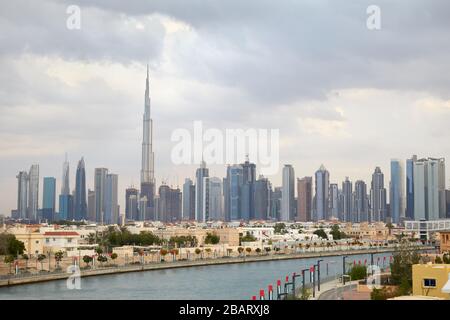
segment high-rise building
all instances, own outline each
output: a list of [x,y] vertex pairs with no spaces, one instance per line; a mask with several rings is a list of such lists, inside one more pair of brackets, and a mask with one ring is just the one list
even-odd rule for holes
[[56,204],[55,205],[56,199],[56,179],[53,177],[43,177],[43,191],[42,214],[42,218],[50,222],[54,221],[55,216]]
[[386,190],[384,186],[384,175],[379,167],[376,167],[374,173],[372,174],[372,178],[370,196],[370,205],[371,211],[370,222],[376,222],[385,221],[387,208],[386,201]]
[[414,162],[417,161],[417,156],[413,155],[411,158],[406,160],[406,213],[405,215],[407,220],[413,220],[414,218],[414,174],[413,176],[414,168]]
[[329,195],[328,202],[329,208],[328,210],[330,218],[336,218],[340,220],[341,221],[345,221],[344,217],[343,216],[343,211],[341,203],[343,203],[343,201],[341,201],[340,192],[339,188],[337,183],[331,183],[329,186]]
[[59,197],[59,211],[58,215],[57,220],[72,220],[73,218],[73,210],[74,212],[73,203],[74,205],[73,196],[70,194],[61,194]]
[[87,220],[91,222],[95,222],[96,221],[95,202],[95,191],[89,189],[88,192],[88,215]]
[[241,202],[240,198],[241,192],[241,187],[243,183],[243,169],[241,165],[233,165],[227,167],[227,175],[224,179],[224,197],[225,219],[228,221],[233,221],[242,219],[241,210]]
[[414,162],[413,172],[414,176],[414,220],[436,220],[445,217],[445,197],[445,160],[442,158],[438,159],[434,158],[430,158],[426,159],[421,159]]
[[260,176],[256,182],[255,180],[254,187],[254,202],[255,210],[254,208],[255,213],[253,219],[261,220],[265,220],[269,219],[270,215],[270,183],[268,179],[262,176]]
[[243,180],[241,188],[241,194],[240,198],[241,202],[241,218],[247,221],[255,218],[254,190],[254,186],[256,179],[256,166],[254,163],[250,163],[247,155],[246,161],[242,164]]
[[204,178],[209,176],[209,170],[206,166],[206,162],[202,161],[200,166],[196,171],[195,198],[196,196],[195,207],[195,213],[196,215],[195,220],[198,221],[205,221],[204,217],[203,216],[204,211],[203,207],[204,197],[203,191],[204,193],[204,188],[203,184],[204,182]]
[[20,219],[26,219],[27,217],[28,199],[28,186],[29,188],[28,179],[28,173],[25,171],[20,171],[18,175],[16,176],[18,180],[18,185],[17,218]]
[[303,222],[312,221],[312,177],[304,177],[297,180],[297,220]]
[[367,193],[367,186],[365,182],[361,180],[357,180],[355,183],[354,197],[353,204],[353,217],[352,222],[367,222],[369,218],[369,201]]
[[[130,187],[125,190],[125,216],[127,220],[138,220],[139,218],[137,211],[137,199],[140,191],[133,187]],[[133,200],[135,202],[131,202],[129,198],[134,197]]]
[[314,221],[324,220],[328,219],[329,198],[329,173],[326,169],[322,163],[319,169],[315,174],[315,194],[314,217]]
[[106,176],[105,190],[104,219],[104,224],[119,224],[119,216],[118,193],[118,175],[116,174],[108,173]]
[[104,221],[105,205],[106,183],[106,178],[108,173],[108,169],[104,168],[95,168],[94,186],[95,196],[95,206],[96,222],[101,223],[101,225]]
[[403,167],[401,161],[397,159],[391,159],[391,170],[390,193],[389,203],[390,205],[390,218],[393,223],[399,223],[404,221],[405,219],[404,181]]
[[271,205],[271,219],[274,220],[279,221],[281,217],[281,211],[282,191],[282,187],[275,187],[271,195],[270,201]]
[[342,189],[343,211],[343,216],[346,222],[352,222],[353,220],[352,213],[353,215],[353,201],[352,196],[353,198],[352,182],[348,179],[350,178],[346,177],[344,182],[342,182]]
[[86,187],[86,180],[85,165],[84,158],[80,158],[82,159],[78,163],[76,173],[76,184],[74,200],[74,219],[78,221],[87,219],[87,210]]
[[166,222],[174,222],[181,221],[181,217],[182,197],[181,192],[179,188],[174,189],[164,184],[159,187],[159,196],[157,202],[157,216],[158,220]]
[[38,215],[39,188],[39,165],[36,164],[31,166],[28,176],[29,185],[28,192],[28,216],[27,218],[33,221],[38,221],[39,216]]
[[223,188],[221,179],[214,177],[205,177],[203,183],[203,212],[202,216],[204,220],[203,222],[214,220],[224,220],[223,209]]
[[146,216],[145,218],[155,219],[154,199],[155,195],[154,161],[154,155],[152,147],[153,137],[152,120],[150,114],[151,108],[150,110],[151,104],[149,88],[149,69],[147,64],[147,73],[145,95],[145,108],[143,118],[143,129],[142,152],[141,181],[141,197],[145,197],[147,202]]
[[446,195],[446,218],[449,219],[450,217],[450,191],[448,188],[445,193]]
[[69,176],[70,178],[70,172],[69,163],[67,158],[67,154],[66,154],[64,163],[63,164],[62,184],[61,185],[61,195],[70,195],[70,181]]
[[182,214],[182,220],[195,220],[195,185],[194,185],[192,180],[186,177],[183,187],[182,199],[183,203]]
[[291,165],[287,164],[283,167],[282,176],[282,193],[281,210],[281,214],[280,221],[291,221],[295,219],[295,174],[294,169]]

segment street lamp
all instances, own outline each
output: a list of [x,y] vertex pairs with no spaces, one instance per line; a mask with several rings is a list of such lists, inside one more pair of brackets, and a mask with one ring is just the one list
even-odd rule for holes
[[301,270],[302,276],[302,295],[305,290],[305,271],[310,271],[308,270],[310,269],[306,268]]
[[345,262],[346,258],[348,258],[347,254],[346,256],[345,254],[343,257],[343,271],[342,276],[343,274],[342,280],[343,278],[343,283],[345,286],[345,279],[344,275],[346,274],[345,269]]
[[323,262],[323,259],[319,259],[317,262],[318,278],[318,291],[320,291],[320,262]]

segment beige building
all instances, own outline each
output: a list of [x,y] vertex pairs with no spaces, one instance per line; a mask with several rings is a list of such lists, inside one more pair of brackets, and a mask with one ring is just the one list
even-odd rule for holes
[[440,244],[440,253],[450,253],[450,231],[441,231],[439,232]]
[[422,296],[442,298],[447,300],[450,299],[450,294],[442,292],[442,288],[446,285],[449,280],[450,269],[450,265],[446,264],[417,264],[413,266],[412,272],[413,282],[413,296]]
[[34,255],[42,254],[43,252],[44,239],[43,235],[39,232],[39,228],[34,227],[30,227],[15,227],[8,229],[8,233],[13,234],[16,238],[18,240],[24,243],[25,249],[25,253],[29,255]]
[[213,228],[209,229],[191,228],[172,227],[168,227],[164,229],[160,229],[152,230],[153,234],[163,239],[169,240],[171,237],[182,236],[195,236],[198,241],[198,245],[201,246],[205,244],[205,239],[208,233],[216,234],[220,239],[218,244],[227,244],[230,246],[239,246],[239,230],[235,228]]
[[353,238],[364,240],[379,241],[384,241],[389,240],[394,237],[390,236],[389,228],[386,227],[384,223],[376,223],[370,224],[366,222],[361,223],[347,223],[342,230],[345,234]]

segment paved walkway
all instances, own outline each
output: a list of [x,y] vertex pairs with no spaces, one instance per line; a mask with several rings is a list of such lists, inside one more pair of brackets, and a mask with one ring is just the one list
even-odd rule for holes
[[346,282],[345,286],[338,279],[321,284],[321,291],[317,293],[314,298],[309,298],[312,300],[344,300],[344,296],[348,298],[355,291],[358,281]]

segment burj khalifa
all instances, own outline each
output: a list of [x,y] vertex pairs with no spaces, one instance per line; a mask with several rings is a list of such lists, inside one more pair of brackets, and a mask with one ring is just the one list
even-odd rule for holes
[[141,179],[141,203],[146,204],[141,208],[141,216],[143,220],[155,220],[154,211],[155,180],[154,175],[154,155],[152,147],[153,136],[152,133],[152,120],[150,116],[150,103],[149,80],[149,69],[147,64],[147,72],[145,96],[145,109],[143,117],[143,129],[142,152]]

